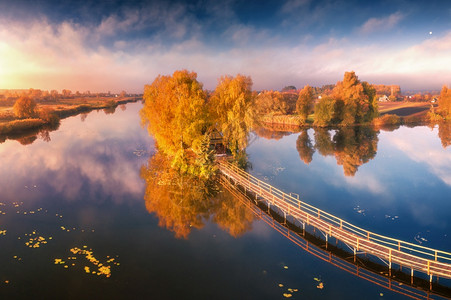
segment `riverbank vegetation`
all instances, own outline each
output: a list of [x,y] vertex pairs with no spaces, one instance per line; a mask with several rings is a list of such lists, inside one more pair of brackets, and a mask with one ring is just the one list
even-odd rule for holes
[[54,90],[50,92],[33,89],[27,90],[2,90],[0,94],[0,133],[2,142],[9,137],[17,136],[31,132],[35,132],[39,128],[46,130],[49,128],[54,128],[58,124],[60,119],[91,111],[97,109],[103,109],[114,110],[118,105],[139,100],[139,95],[129,95],[123,92],[119,95],[114,95],[106,93],[96,94],[92,94],[89,92],[82,94],[78,92],[74,94],[68,90],[63,90],[61,94]]

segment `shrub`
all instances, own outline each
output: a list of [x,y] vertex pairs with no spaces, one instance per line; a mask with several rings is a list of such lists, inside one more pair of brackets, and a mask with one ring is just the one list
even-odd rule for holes
[[48,107],[43,107],[45,108],[41,108],[39,112],[39,118],[48,124],[56,124],[58,123],[60,119],[59,118],[52,109]]

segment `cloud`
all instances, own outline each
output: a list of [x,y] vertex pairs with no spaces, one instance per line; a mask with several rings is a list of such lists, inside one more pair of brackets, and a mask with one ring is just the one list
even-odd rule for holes
[[283,13],[291,13],[310,4],[311,0],[290,0],[286,2],[285,2],[280,11]]
[[378,18],[371,18],[364,23],[359,29],[359,32],[363,34],[367,34],[375,32],[386,31],[392,29],[397,25],[404,19],[405,15],[399,12],[396,12],[386,17]]
[[[14,181],[6,184],[9,188],[1,193],[4,200],[24,197],[31,200],[49,196],[48,192],[63,196],[65,200],[70,201],[77,199],[83,194],[92,195],[92,199],[99,202],[111,199],[116,203],[126,203],[131,200],[142,200],[144,184],[139,174],[140,166],[146,162],[146,156],[138,157],[132,154],[137,148],[147,150],[153,148],[153,143],[145,130],[140,129],[139,121],[130,122],[129,114],[137,114],[137,108],[135,104],[129,104],[127,111],[123,112],[119,110],[113,116],[100,113],[92,118],[88,115],[88,121],[81,125],[78,117],[64,119],[59,130],[50,134],[52,141],[48,144],[39,140],[28,146],[17,147],[17,141],[7,140],[0,148],[0,155],[2,159],[2,168],[0,168],[0,177],[3,183],[12,177]],[[37,185],[31,196],[29,188],[35,185]],[[150,148],[140,144],[144,141],[149,142]],[[117,139],[118,136],[127,138]],[[92,111],[89,115],[97,113]],[[31,160],[29,154],[33,153]]]
[[[418,163],[422,163],[426,165],[431,173],[448,185],[451,186],[451,170],[449,167],[451,164],[451,156],[448,149],[442,149],[440,145],[440,141],[438,137],[437,128],[434,129],[432,135],[427,127],[422,128],[415,128],[415,130],[408,129],[398,130],[395,134],[389,135],[390,143],[403,152],[412,160]],[[411,143],[407,143],[404,139],[408,136]],[[402,139],[397,137],[397,134],[402,135]]]
[[[184,68],[195,71],[206,88],[213,89],[221,75],[241,73],[252,77],[255,89],[279,89],[289,84],[300,86],[307,84],[315,86],[341,81],[344,71],[354,70],[362,80],[377,83],[400,84],[403,89],[439,88],[444,84],[451,84],[451,72],[445,67],[451,64],[451,32],[435,36],[427,40],[405,45],[388,45],[377,42],[363,47],[355,37],[332,37],[322,41],[302,40],[298,43],[288,42],[281,36],[269,30],[238,22],[228,3],[224,7],[211,5],[204,11],[215,11],[220,21],[214,25],[211,20],[203,23],[189,13],[187,6],[172,4],[163,5],[159,7],[146,7],[139,10],[127,10],[104,17],[98,24],[80,24],[66,21],[58,23],[52,23],[46,19],[35,20],[28,23],[13,21],[0,21],[0,88],[27,88],[84,90],[118,92],[122,90],[133,92],[142,92],[144,84],[149,83],[159,74],[170,74],[176,70]],[[387,26],[393,26],[404,16],[398,13],[385,18]],[[221,26],[216,37],[210,37],[209,29],[202,25]]]

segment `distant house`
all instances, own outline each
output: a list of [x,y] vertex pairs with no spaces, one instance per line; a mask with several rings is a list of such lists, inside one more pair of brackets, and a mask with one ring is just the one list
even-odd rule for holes
[[389,101],[389,97],[386,95],[382,95],[384,96],[379,97],[378,101],[381,102],[388,102]]

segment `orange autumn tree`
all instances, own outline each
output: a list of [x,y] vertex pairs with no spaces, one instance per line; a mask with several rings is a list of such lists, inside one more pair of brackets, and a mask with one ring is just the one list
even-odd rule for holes
[[300,92],[298,99],[296,103],[296,109],[303,122],[305,122],[313,106],[314,101],[313,94],[313,88],[308,85],[306,85]]
[[231,151],[233,156],[244,150],[247,146],[249,133],[255,121],[255,115],[254,97],[252,91],[252,81],[250,77],[238,74],[236,77],[226,76],[221,77],[217,86],[209,102],[211,110],[213,124],[218,131],[222,133],[224,145]]
[[23,96],[16,100],[16,101],[13,107],[14,114],[19,118],[31,118],[35,116],[36,114],[36,109],[37,105],[35,101],[31,98],[27,96]]
[[171,158],[172,166],[182,172],[196,172],[192,167],[194,163],[193,158],[205,151],[205,143],[208,142],[207,130],[209,126],[208,110],[206,105],[207,97],[201,83],[197,81],[197,74],[186,70],[175,71],[172,76],[158,76],[151,85],[146,85],[143,98],[145,102],[144,106],[140,112],[142,123],[147,126],[149,132],[156,140],[158,149]]
[[451,90],[447,86],[443,86],[440,95],[438,99],[438,111],[441,116],[445,119],[451,119]]
[[353,71],[351,72],[345,72],[343,81],[337,83],[333,91],[333,98],[336,99],[341,110],[339,113],[340,125],[348,125],[359,124],[372,121],[374,117],[376,117],[378,113],[376,95],[376,91],[371,85],[366,82],[361,82]]
[[343,80],[338,82],[332,92],[331,97],[323,97],[315,108],[315,124],[319,126],[338,125],[347,126],[357,124],[362,124],[371,122],[374,118],[378,116],[378,108],[376,96],[376,91],[371,85],[366,82],[361,82],[354,72],[345,72]]
[[278,91],[274,91],[263,91],[256,96],[255,102],[255,106],[259,114],[286,114],[288,110],[288,105],[284,99],[284,95]]

